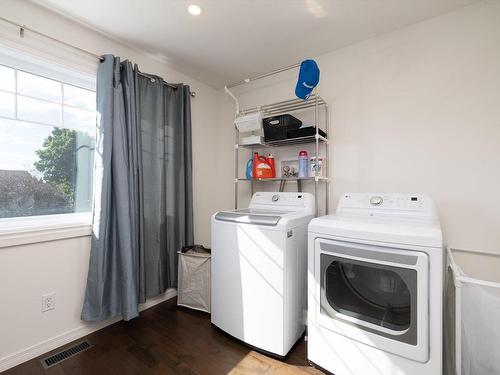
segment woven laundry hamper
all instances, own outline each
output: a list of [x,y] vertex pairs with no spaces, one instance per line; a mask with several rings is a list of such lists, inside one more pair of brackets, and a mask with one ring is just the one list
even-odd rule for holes
[[183,247],[178,253],[178,277],[177,304],[186,307],[210,313],[211,299],[211,256],[210,249],[207,249],[200,245]]

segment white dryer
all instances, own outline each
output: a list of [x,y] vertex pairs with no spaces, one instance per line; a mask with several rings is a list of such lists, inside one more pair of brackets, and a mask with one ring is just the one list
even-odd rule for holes
[[248,209],[218,212],[212,216],[212,260],[211,323],[232,336],[253,347],[276,356],[284,357],[305,330],[307,295],[306,287],[307,259],[307,225],[315,215],[314,196],[307,193],[288,193],[260,192],[253,195]]
[[442,234],[434,204],[428,196],[417,194],[365,194],[356,193],[342,195],[335,214],[314,219],[309,224],[308,251],[308,358],[311,363],[336,375],[442,375],[442,319],[443,251]]

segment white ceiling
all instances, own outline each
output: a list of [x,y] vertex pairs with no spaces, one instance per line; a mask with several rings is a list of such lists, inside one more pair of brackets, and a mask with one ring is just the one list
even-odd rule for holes
[[[477,0],[192,0],[89,0],[81,1],[59,0],[34,0],[39,4],[50,8],[121,40],[134,47],[151,53],[167,61],[174,67],[215,87],[300,61],[305,58],[319,55],[359,41],[445,13],[472,3]],[[200,4],[204,12],[195,18],[187,12],[187,6],[192,3]]]

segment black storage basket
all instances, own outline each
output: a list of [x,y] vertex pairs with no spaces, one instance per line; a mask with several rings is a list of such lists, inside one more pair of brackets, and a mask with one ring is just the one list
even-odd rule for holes
[[[315,136],[316,132],[316,128],[312,126],[310,127],[305,127],[298,129],[288,131],[288,137],[289,139],[306,137]],[[326,133],[322,130],[318,128],[318,134],[323,137],[326,137]]]
[[287,139],[288,135],[288,131],[293,130],[299,129],[302,125],[302,121],[289,114],[280,115],[266,118],[263,119],[264,138],[266,142],[269,141],[273,141]]

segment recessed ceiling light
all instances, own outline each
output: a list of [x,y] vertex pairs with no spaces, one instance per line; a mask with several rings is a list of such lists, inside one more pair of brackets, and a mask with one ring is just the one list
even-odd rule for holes
[[188,6],[188,11],[191,15],[195,15],[196,16],[201,14],[202,12],[201,6],[194,4]]

